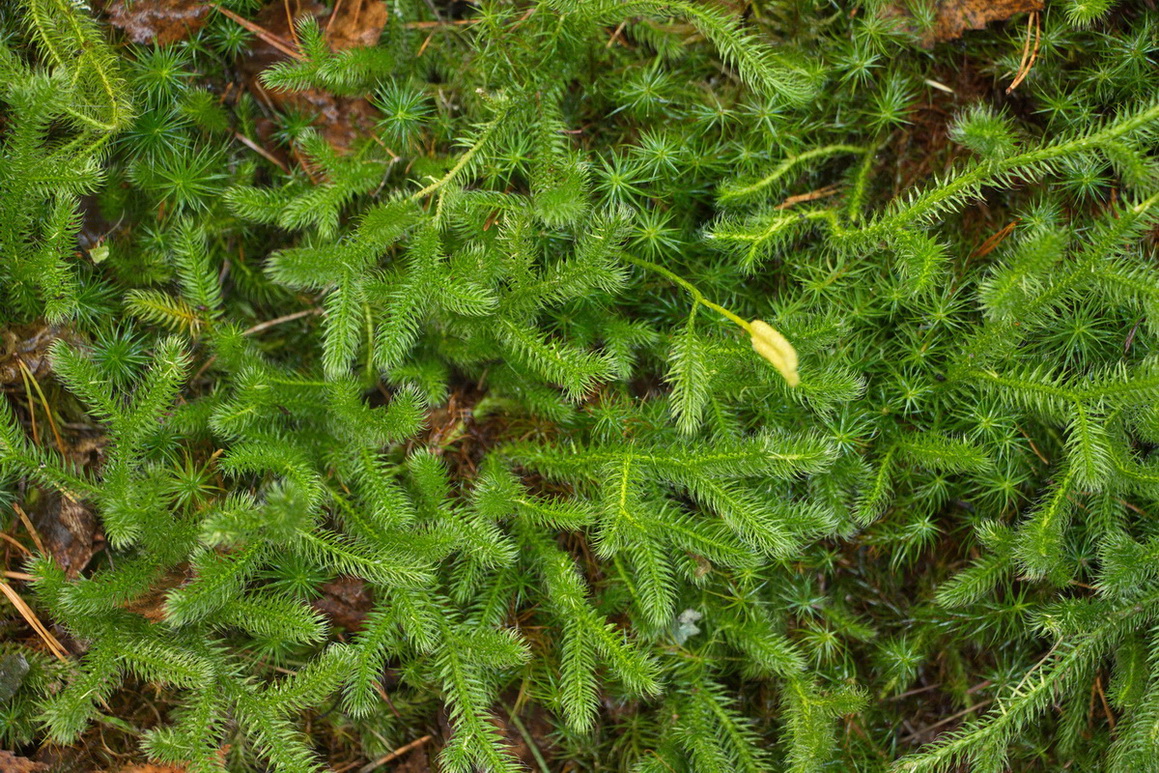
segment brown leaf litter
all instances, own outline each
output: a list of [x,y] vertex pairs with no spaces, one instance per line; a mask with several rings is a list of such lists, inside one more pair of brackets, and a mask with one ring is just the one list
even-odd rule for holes
[[[31,429],[31,442],[43,445],[54,444],[63,457],[79,469],[91,469],[101,466],[106,439],[99,428],[86,425],[68,425],[53,416],[60,413],[51,383],[52,369],[49,354],[52,344],[59,340],[78,343],[75,333],[66,327],[38,322],[8,328],[0,332],[0,384],[26,396],[26,420]],[[77,578],[105,543],[93,512],[87,505],[66,493],[22,484],[20,488],[21,502],[15,506],[37,549],[57,562],[70,580]],[[37,413],[51,431],[51,441],[45,432],[37,432]]]
[[349,149],[356,139],[367,134],[375,123],[377,113],[366,99],[359,97],[339,97],[317,89],[294,92],[284,92],[265,88],[260,81],[260,72],[289,58],[287,51],[297,51],[295,25],[305,18],[314,17],[325,32],[331,49],[337,51],[376,44],[387,21],[387,5],[381,0],[339,0],[329,15],[325,6],[315,0],[275,0],[262,7],[251,23],[265,33],[257,38],[239,68],[248,87],[258,99],[279,111],[294,110],[315,116],[314,125],[332,146],[340,150]]
[[70,580],[78,577],[98,551],[103,548],[105,541],[92,510],[85,504],[72,500],[56,491],[42,490],[36,498],[26,502],[29,517],[46,554],[52,557]]
[[192,579],[193,574],[190,566],[187,562],[183,562],[170,570],[160,578],[152,583],[146,593],[122,605],[125,610],[143,617],[150,622],[157,623],[163,622],[166,617],[165,605],[169,592],[186,584]]
[[75,334],[65,326],[40,322],[17,325],[0,330],[0,386],[22,384],[24,368],[36,379],[48,374],[51,370],[48,357],[50,347],[59,339],[75,342]]
[[[1043,0],[935,0],[936,12],[932,26],[928,29],[919,32],[921,46],[931,49],[936,43],[959,39],[966,31],[982,29],[992,22],[1005,20],[1022,13],[1041,11],[1044,6]],[[900,4],[890,4],[883,9],[882,15],[888,18],[897,18],[905,28],[917,32],[917,26],[912,21],[913,15]]]
[[105,8],[110,24],[123,31],[128,39],[137,44],[147,44],[166,45],[185,39],[198,31],[206,24],[211,8],[210,4],[201,0],[115,0]]
[[370,47],[376,45],[388,19],[388,10],[385,2],[381,0],[336,0],[334,10],[327,20],[324,29],[331,48],[336,51],[360,47]]
[[48,765],[25,758],[8,751],[0,751],[0,773],[46,773],[49,769]]
[[360,630],[373,605],[373,594],[364,580],[355,577],[343,576],[321,586],[322,595],[310,603],[313,607],[327,617],[332,625],[340,627],[352,633]]

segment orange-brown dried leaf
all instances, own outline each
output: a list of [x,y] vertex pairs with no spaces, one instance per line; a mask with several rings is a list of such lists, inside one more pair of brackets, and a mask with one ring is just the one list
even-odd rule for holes
[[133,764],[119,769],[116,773],[186,773],[186,768],[182,766],[160,765],[149,763],[144,764]]
[[25,758],[8,751],[0,751],[0,773],[42,773],[50,770],[48,765]]
[[[981,29],[992,22],[1005,20],[1019,14],[1042,10],[1044,6],[1043,0],[936,0],[936,14],[933,26],[921,34],[920,43],[928,49],[937,43],[960,38],[966,31]],[[903,6],[895,4],[884,7],[883,15],[898,18],[904,26],[914,29],[914,25],[906,22],[913,17]]]
[[337,0],[334,10],[324,25],[328,42],[332,50],[336,51],[358,47],[370,47],[376,45],[386,24],[388,17],[388,9],[385,0]]
[[107,7],[110,24],[124,31],[127,38],[137,44],[154,43],[160,45],[170,44],[184,39],[195,33],[205,25],[211,8],[210,4],[201,0],[116,0]]
[[69,430],[65,451],[66,458],[72,462],[75,467],[91,471],[98,469],[102,466],[105,460],[105,451],[109,444],[109,437],[101,433],[98,428],[82,428],[74,427]]
[[298,108],[315,115],[314,125],[331,146],[339,150],[349,149],[358,138],[366,136],[374,128],[377,113],[367,100],[360,98],[338,97],[316,90],[311,90],[296,95],[289,101],[297,103]]
[[[325,6],[315,0],[292,0],[288,3],[278,0],[271,0],[259,10],[252,20],[254,24],[292,47],[296,42],[296,36],[292,26],[309,17],[320,18],[327,12]],[[262,70],[287,58],[285,54],[274,45],[260,38],[255,38],[241,64],[244,74],[251,78],[256,78]]]

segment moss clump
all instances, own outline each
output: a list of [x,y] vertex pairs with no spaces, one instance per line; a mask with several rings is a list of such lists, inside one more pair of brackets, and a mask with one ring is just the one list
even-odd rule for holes
[[[361,764],[400,749],[437,756],[442,770],[818,771],[823,770],[1153,770],[1159,757],[1159,520],[1156,224],[1159,220],[1157,13],[1150,3],[1063,3],[946,40],[954,7],[575,0],[303,4],[292,28],[283,3],[225,2],[186,40],[134,47],[78,3],[26,0],[0,12],[0,323],[6,330],[0,422],[1,511],[60,529],[64,509],[89,530],[68,532],[82,550],[61,563],[59,543],[14,539],[35,557],[9,567],[13,592],[32,606],[4,625],[30,665],[0,709],[3,744],[95,744],[93,722],[138,739],[142,755],[193,770],[307,770]],[[127,691],[163,691],[156,714],[111,716]],[[59,665],[40,653],[34,618],[63,638]]]

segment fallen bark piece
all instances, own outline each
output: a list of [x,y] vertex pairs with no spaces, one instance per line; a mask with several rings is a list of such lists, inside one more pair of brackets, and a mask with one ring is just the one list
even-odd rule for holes
[[14,696],[21,686],[30,669],[28,662],[22,653],[14,652],[6,655],[0,659],[0,706],[5,703]]

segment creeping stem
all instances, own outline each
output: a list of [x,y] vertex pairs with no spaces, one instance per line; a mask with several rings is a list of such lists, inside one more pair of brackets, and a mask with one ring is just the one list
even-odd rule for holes
[[884,217],[859,233],[863,237],[877,237],[892,233],[908,221],[938,209],[944,202],[949,201],[994,178],[1022,167],[1030,167],[1074,154],[1095,150],[1102,144],[1137,130],[1159,119],[1159,102],[1142,111],[1114,123],[1094,133],[1066,141],[1054,143],[1006,158],[985,161],[959,175],[947,183],[928,189],[915,197],[907,206]]
[[724,201],[745,197],[759,192],[767,187],[790,171],[799,164],[818,158],[841,154],[866,154],[866,149],[858,146],[839,144],[835,144],[810,150],[784,160],[767,176],[758,181],[746,186],[732,189],[722,192],[720,199]]
[[692,284],[678,275],[659,265],[628,255],[623,255],[625,259],[644,268],[660,274],[673,281],[686,289],[693,298],[695,302],[703,305],[721,314],[738,325],[752,336],[752,325],[727,309],[706,299],[702,293]]
[[411,201],[417,201],[437,191],[456,177],[470,162],[478,152],[482,149],[496,129],[501,120],[506,115],[506,111],[502,111],[496,117],[486,124],[480,136],[470,148],[463,154],[452,168],[441,178],[434,181],[410,197]]

